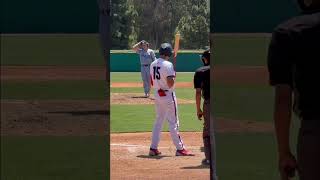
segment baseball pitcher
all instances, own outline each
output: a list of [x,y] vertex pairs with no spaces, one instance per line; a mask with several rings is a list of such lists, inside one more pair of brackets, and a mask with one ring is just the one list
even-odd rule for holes
[[149,43],[144,40],[143,40],[139,42],[132,47],[135,52],[140,55],[141,71],[141,75],[144,89],[145,97],[149,97],[150,95],[151,83],[150,74],[150,65],[155,59],[155,54],[153,50],[151,49],[149,49]]
[[168,43],[162,43],[159,50],[160,58],[151,63],[150,69],[150,73],[153,83],[155,98],[156,118],[152,134],[152,141],[149,153],[150,156],[156,156],[162,154],[158,149],[158,145],[160,140],[160,136],[165,118],[168,120],[170,131],[171,137],[173,142],[176,147],[176,156],[194,156],[190,152],[186,150],[182,139],[179,134],[179,121],[178,114],[177,101],[175,93],[175,88],[174,86],[176,73],[174,69],[173,65],[169,60],[173,53],[171,52],[173,51],[172,46]]

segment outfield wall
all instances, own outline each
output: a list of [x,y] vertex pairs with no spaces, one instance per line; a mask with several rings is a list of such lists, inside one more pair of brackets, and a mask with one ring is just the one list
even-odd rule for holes
[[[112,72],[140,72],[140,64],[139,55],[134,53],[111,53],[111,57],[110,66]],[[181,72],[193,72],[198,68],[202,66],[202,62],[200,59],[200,54],[194,53],[179,53],[177,57],[176,71]],[[158,57],[158,54],[155,55]]]

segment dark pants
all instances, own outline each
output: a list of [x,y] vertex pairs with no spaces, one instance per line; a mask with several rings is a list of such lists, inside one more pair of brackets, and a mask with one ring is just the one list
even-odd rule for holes
[[209,100],[205,100],[203,104],[203,116],[204,120],[203,127],[203,135],[204,151],[206,159],[210,160],[210,154],[211,150],[210,143],[210,102]]
[[298,138],[297,152],[297,156],[299,171],[300,180],[320,180],[320,120],[302,120]]
[[203,138],[205,155],[206,159],[209,159],[210,161],[210,170],[211,168],[210,179],[213,180],[217,180],[216,161],[216,156],[215,137],[213,123],[213,117],[210,116],[210,99],[206,100],[204,100],[203,107],[204,120],[203,133]]
[[104,60],[106,68],[106,77],[107,87],[109,87],[109,82],[110,76],[109,69],[110,71],[109,65],[110,57],[109,53],[111,45],[111,40],[110,25],[111,19],[108,13],[109,13],[110,9],[110,1],[108,0],[98,0],[99,4],[99,8],[101,9],[99,13],[99,26],[100,42]]

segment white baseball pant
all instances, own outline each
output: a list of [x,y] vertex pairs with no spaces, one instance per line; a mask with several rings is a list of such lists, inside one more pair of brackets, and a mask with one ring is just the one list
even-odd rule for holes
[[160,136],[162,129],[164,121],[164,120],[168,120],[169,128],[172,140],[177,150],[181,150],[184,149],[184,145],[182,140],[179,134],[179,120],[178,115],[177,102],[176,97],[174,92],[166,92],[167,96],[163,97],[158,97],[155,99],[156,115],[156,121],[155,121],[153,130],[152,135],[152,139],[151,148],[156,149],[158,148],[158,145],[160,141]]

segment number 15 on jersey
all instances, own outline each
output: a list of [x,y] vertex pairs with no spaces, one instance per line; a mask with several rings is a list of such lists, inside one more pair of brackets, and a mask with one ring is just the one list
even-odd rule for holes
[[153,69],[153,79],[155,79],[160,80],[161,79],[159,69],[160,71],[160,67],[154,66]]

